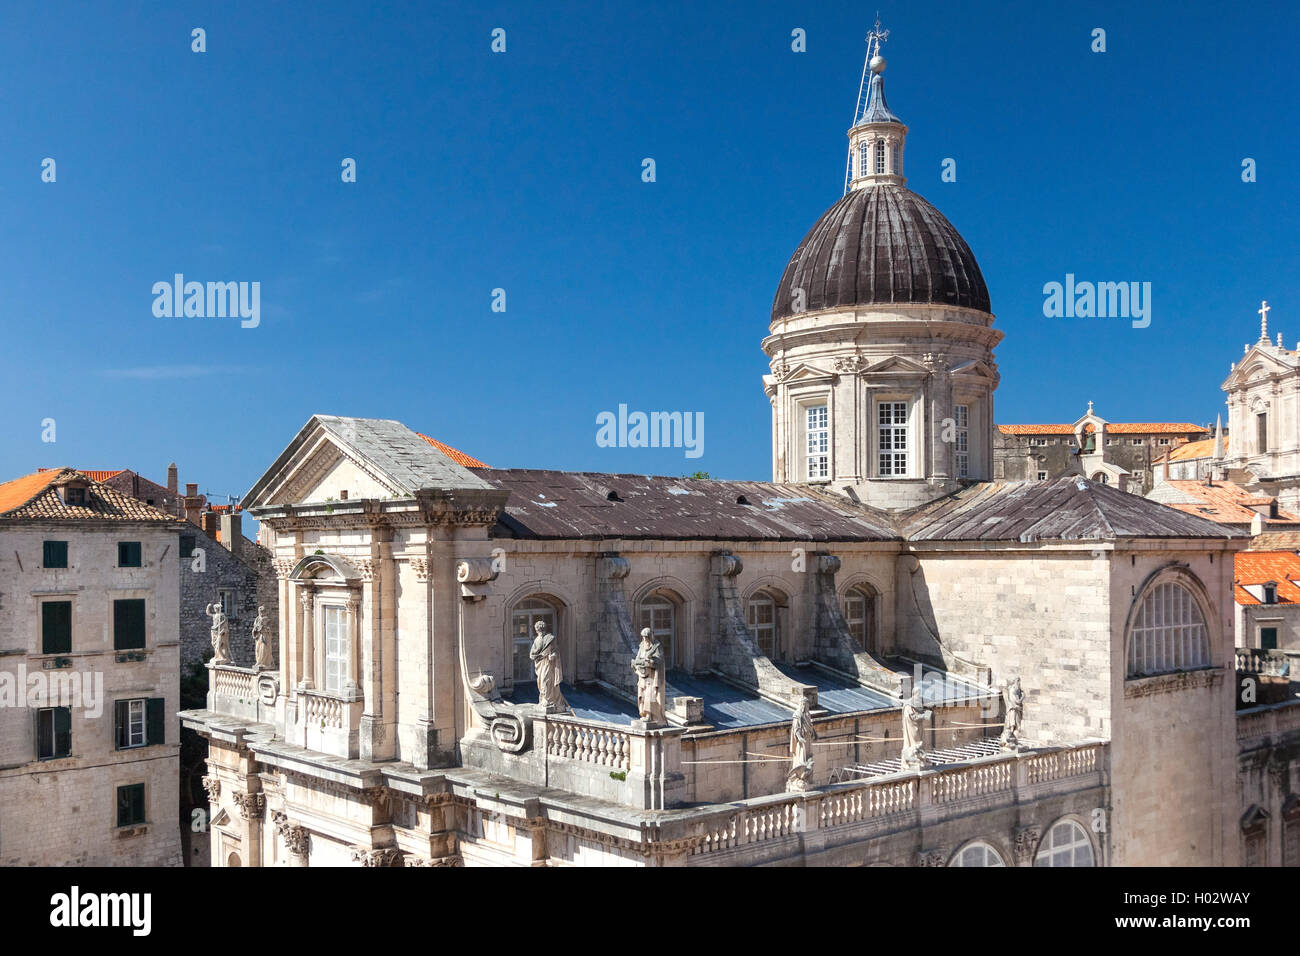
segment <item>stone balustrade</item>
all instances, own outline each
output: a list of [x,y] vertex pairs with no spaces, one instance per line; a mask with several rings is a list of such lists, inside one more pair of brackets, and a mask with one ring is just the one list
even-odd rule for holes
[[1104,785],[1107,744],[1098,742],[1053,751],[1000,755],[913,772],[891,774],[799,794],[784,794],[755,798],[708,815],[694,824],[695,842],[689,854],[695,857],[818,831],[832,836],[836,829],[877,825],[889,829],[939,822],[947,816],[967,813],[974,809],[990,809]]
[[1280,650],[1264,650],[1257,648],[1237,647],[1235,651],[1235,669],[1238,674],[1269,676],[1283,676],[1289,674],[1290,659],[1287,653]]
[[207,709],[216,713],[262,722],[268,719],[267,711],[259,697],[258,681],[260,673],[256,668],[243,667],[232,664],[209,664],[209,689],[207,697]]
[[546,721],[545,739],[547,755],[623,770],[631,770],[632,734],[607,725],[588,724],[580,721],[551,718]]
[[681,769],[681,740],[684,730],[678,727],[648,728],[638,723],[630,726],[582,720],[566,715],[548,715],[535,718],[534,737],[545,761],[545,779],[548,785],[594,796],[641,809],[667,809],[681,804],[684,799],[684,779]]
[[1239,744],[1245,744],[1270,738],[1275,741],[1284,736],[1291,734],[1300,734],[1300,699],[1283,703],[1264,706],[1238,711],[1236,736]]
[[330,694],[317,690],[299,688],[297,692],[297,716],[290,739],[301,746],[324,753],[354,759],[359,756],[359,734],[363,703],[360,694],[344,695]]

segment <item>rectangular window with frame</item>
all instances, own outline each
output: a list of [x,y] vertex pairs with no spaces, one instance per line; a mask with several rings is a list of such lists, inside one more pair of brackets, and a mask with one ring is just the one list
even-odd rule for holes
[[41,653],[46,654],[67,653],[71,651],[72,639],[72,602],[68,600],[50,600],[41,602]]
[[115,650],[134,649],[143,649],[146,645],[146,603],[144,599],[121,599],[113,601],[114,621],[113,646]]
[[955,459],[957,478],[969,478],[969,406],[964,404],[958,404],[954,406],[955,440]]
[[1048,440],[1044,437],[1030,437],[1029,442],[1030,446],[1045,446],[1048,444]]
[[118,542],[118,567],[142,567],[142,548],[140,542]]
[[232,589],[221,589],[219,592],[219,601],[223,613],[232,620],[236,619],[237,600],[236,591]]
[[1037,481],[1044,481],[1048,480],[1048,472],[1044,471],[1037,471]]
[[1256,454],[1265,454],[1268,450],[1268,434],[1267,413],[1258,413],[1256,416]]
[[348,671],[348,655],[349,643],[347,633],[347,607],[328,605],[323,608],[324,612],[325,645],[325,692],[330,693],[340,693],[349,678]]
[[829,430],[828,405],[818,405],[805,408],[806,460],[806,476],[808,480],[829,478]]
[[114,730],[115,746],[118,750],[157,745],[165,743],[165,730],[166,708],[165,698],[139,698],[114,701]]
[[878,403],[878,472],[880,477],[905,477],[908,471],[908,403],[900,401]]
[[67,707],[48,707],[37,710],[37,760],[55,759],[69,756],[71,752],[71,710]]
[[1145,440],[1142,438],[1134,438],[1130,440],[1131,446],[1141,446],[1145,444]]
[[196,543],[196,537],[193,535],[180,535],[180,558],[187,559],[192,557]]
[[43,541],[43,567],[49,569],[66,569],[68,565],[68,543],[64,541]]
[[143,783],[119,786],[116,791],[117,799],[117,826],[121,827],[141,825],[146,822],[145,787]]
[[[1261,650],[1273,650],[1277,649],[1278,635],[1278,628],[1274,626],[1259,627],[1259,646]],[[1274,603],[1265,601],[1265,603]]]

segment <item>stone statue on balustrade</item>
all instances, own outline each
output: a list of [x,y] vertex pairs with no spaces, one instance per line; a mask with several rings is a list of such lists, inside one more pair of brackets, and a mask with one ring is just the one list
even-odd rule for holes
[[1020,677],[1015,677],[1004,684],[1002,693],[1004,704],[1004,728],[1000,739],[1001,749],[1009,751],[1021,749],[1018,735],[1021,729],[1025,695],[1020,686]]
[[902,704],[902,718],[903,744],[901,759],[903,769],[922,769],[925,764],[924,735],[925,723],[932,714],[925,708],[921,688],[918,683],[914,688],[910,698]]
[[273,669],[273,658],[270,641],[266,632],[268,625],[264,613],[264,606],[259,605],[257,616],[252,627],[252,633],[255,643],[255,665],[258,670]]
[[807,699],[803,698],[799,702],[792,721],[790,743],[791,767],[787,775],[786,790],[800,792],[808,790],[811,785],[814,766],[812,747],[817,735],[811,718],[810,707]]
[[649,627],[642,629],[638,652],[631,665],[637,676],[637,701],[640,718],[652,726],[665,724],[666,686],[666,669],[661,644],[653,639],[653,633]]
[[548,631],[546,622],[538,620],[535,625],[536,637],[530,648],[530,657],[534,664],[540,704],[544,713],[569,713],[570,709],[561,691],[563,676],[556,636]]
[[228,619],[220,603],[214,603],[206,606],[204,613],[212,619],[210,634],[211,642],[214,654],[211,663],[216,664],[227,664],[232,662],[229,640],[229,624]]

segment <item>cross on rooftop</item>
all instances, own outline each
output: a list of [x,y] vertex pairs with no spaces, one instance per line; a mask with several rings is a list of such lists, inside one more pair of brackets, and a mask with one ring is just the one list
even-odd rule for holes
[[886,29],[882,31],[878,14],[874,26],[866,38],[869,46],[869,57],[873,57],[879,54],[880,43],[887,41],[890,31]]
[[1261,316],[1261,340],[1268,340],[1267,321],[1267,313],[1272,310],[1268,305],[1267,300],[1262,300],[1261,307],[1258,312]]

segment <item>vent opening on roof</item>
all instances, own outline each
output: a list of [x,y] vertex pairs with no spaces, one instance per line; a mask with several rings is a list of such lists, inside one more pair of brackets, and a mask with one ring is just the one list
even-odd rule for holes
[[749,505],[750,503],[744,494],[742,494],[737,496],[736,503],[740,505]]
[[606,491],[605,498],[609,501],[623,501],[616,489],[610,489]]

